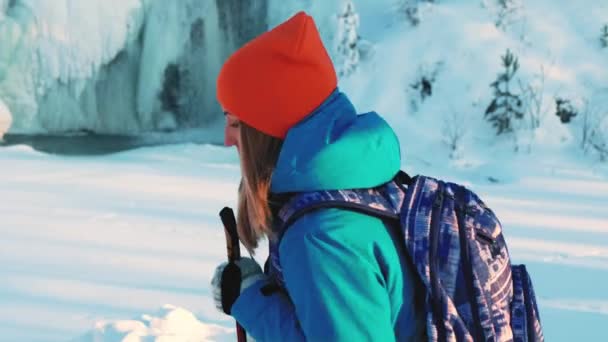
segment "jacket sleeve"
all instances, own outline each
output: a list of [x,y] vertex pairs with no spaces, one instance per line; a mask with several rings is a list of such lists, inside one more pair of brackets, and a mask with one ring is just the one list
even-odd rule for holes
[[293,306],[285,294],[278,292],[266,296],[262,294],[261,289],[268,282],[265,280],[260,280],[249,287],[241,294],[233,305],[231,314],[256,341],[292,341],[296,342],[305,340],[297,321]]
[[287,232],[280,245],[280,259],[288,292],[294,304],[301,329],[308,341],[395,341],[395,335],[391,318],[391,306],[385,282],[375,246],[364,233],[366,226],[381,224],[379,220],[372,218],[362,218],[361,215],[334,209],[325,209],[306,215],[297,221]]

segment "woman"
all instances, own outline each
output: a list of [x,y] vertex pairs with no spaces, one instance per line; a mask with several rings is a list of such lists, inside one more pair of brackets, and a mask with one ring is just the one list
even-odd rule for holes
[[[420,340],[424,335],[424,320],[421,299],[413,268],[408,263],[397,230],[375,217],[340,209],[322,209],[306,214],[289,227],[278,243],[273,225],[276,211],[283,203],[281,199],[299,192],[376,187],[391,180],[401,167],[399,143],[392,129],[375,112],[358,115],[347,97],[337,90],[336,73],[311,17],[301,12],[284,23],[254,39],[231,56],[222,68],[217,82],[218,99],[226,113],[226,146],[236,146],[240,156],[243,179],[239,193],[238,229],[242,243],[252,252],[264,235],[278,246],[284,286],[281,291],[267,291],[271,280],[251,258],[238,261],[242,278],[234,281],[222,280],[223,265],[219,266],[212,282],[217,306],[234,317],[252,337],[259,341],[393,341]],[[241,286],[238,298],[221,298],[222,289]]]

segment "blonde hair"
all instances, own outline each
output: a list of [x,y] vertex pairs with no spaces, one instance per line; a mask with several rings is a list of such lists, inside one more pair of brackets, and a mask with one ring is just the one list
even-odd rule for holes
[[237,222],[237,227],[240,240],[251,253],[257,248],[259,240],[264,236],[272,238],[272,213],[269,200],[271,181],[272,174],[275,168],[283,142],[281,139],[263,133],[241,121],[240,126],[240,146],[242,178],[239,190]]

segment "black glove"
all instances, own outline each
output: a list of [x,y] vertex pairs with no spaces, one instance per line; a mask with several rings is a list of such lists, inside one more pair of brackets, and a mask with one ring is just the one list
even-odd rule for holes
[[230,315],[232,306],[238,297],[245,289],[253,284],[257,281],[265,277],[261,268],[256,261],[250,258],[243,258],[233,262],[224,262],[217,267],[211,282],[215,305],[218,310]]

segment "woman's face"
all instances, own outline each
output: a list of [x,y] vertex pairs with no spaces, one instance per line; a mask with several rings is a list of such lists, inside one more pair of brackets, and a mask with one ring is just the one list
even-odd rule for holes
[[236,146],[237,150],[240,151],[240,123],[239,119],[235,116],[231,114],[226,112],[225,117],[226,122],[225,125],[225,146]]

